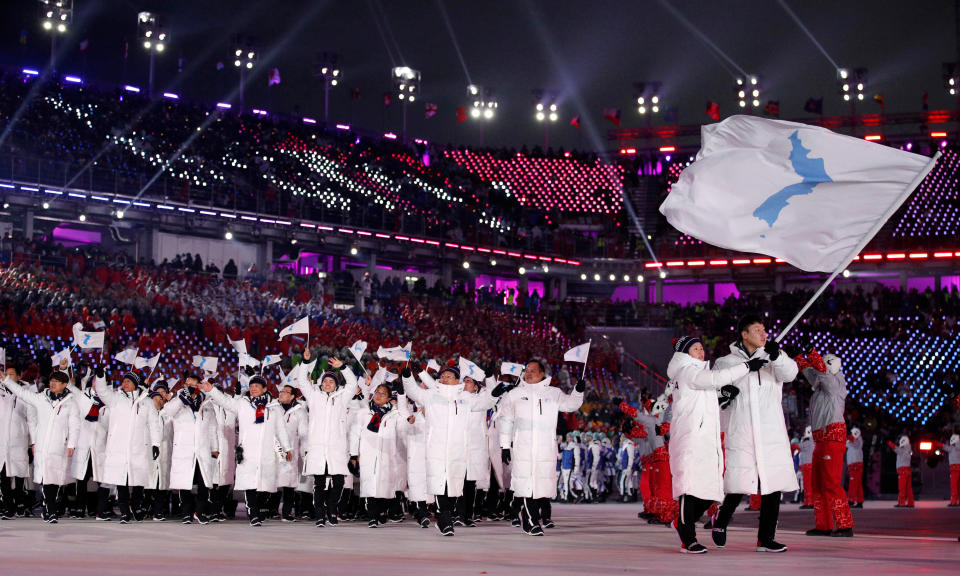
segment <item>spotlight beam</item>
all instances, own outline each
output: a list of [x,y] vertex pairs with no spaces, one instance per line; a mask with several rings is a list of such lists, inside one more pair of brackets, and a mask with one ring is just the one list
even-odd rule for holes
[[368,0],[368,5],[385,49],[391,61],[392,67],[396,67],[401,63],[406,61],[403,56],[399,46],[389,26],[389,22],[377,0]]
[[820,51],[830,63],[834,71],[840,68],[836,62],[828,53],[825,49],[817,40],[812,33],[786,3],[785,0],[778,0],[778,2],[781,6]]
[[474,85],[470,75],[464,58],[446,9],[443,0],[437,0],[437,4],[439,8],[447,30],[466,77],[468,85]]
[[715,55],[719,56],[723,65],[734,78],[736,74],[727,68],[726,64],[730,65],[741,75],[745,77],[747,74],[744,70],[715,44],[710,38],[688,19],[676,8],[670,4],[668,0],[659,0],[661,5],[688,29],[692,33],[711,49]]

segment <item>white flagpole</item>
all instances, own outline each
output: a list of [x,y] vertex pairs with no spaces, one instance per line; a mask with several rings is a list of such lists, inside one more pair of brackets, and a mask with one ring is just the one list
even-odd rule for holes
[[[586,368],[587,366],[587,362],[589,355],[589,348],[588,350],[587,357],[585,357],[584,361],[584,365],[581,379],[585,379]],[[591,345],[592,348],[592,339],[588,340],[588,341]]]
[[942,153],[938,151],[925,167],[906,188],[903,194],[887,210],[877,221],[871,229],[851,251],[841,264],[837,267],[795,316],[779,334],[775,339],[777,343],[781,341],[832,282],[854,259],[909,197],[934,167]]

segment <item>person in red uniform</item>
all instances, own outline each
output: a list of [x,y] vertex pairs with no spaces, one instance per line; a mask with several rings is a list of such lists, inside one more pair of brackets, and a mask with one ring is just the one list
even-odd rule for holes
[[846,446],[847,434],[843,416],[847,391],[840,358],[829,353],[823,359],[812,347],[806,356],[797,356],[795,360],[814,391],[810,403],[810,414],[815,442],[812,466],[813,470],[812,487],[814,494],[815,527],[805,533],[809,536],[830,536],[853,537],[853,520],[846,494],[842,484],[842,471]]

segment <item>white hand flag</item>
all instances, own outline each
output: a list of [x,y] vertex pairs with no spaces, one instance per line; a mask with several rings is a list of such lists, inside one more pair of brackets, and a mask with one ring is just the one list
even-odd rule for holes
[[586,363],[591,343],[587,342],[568,350],[564,355],[564,361],[583,363]]
[[368,343],[362,340],[358,340],[350,347],[350,351],[357,361],[362,363],[362,356],[366,349],[368,345]]
[[229,341],[233,348],[237,351],[238,355],[243,355],[248,353],[246,345],[245,340],[241,338],[240,340],[229,340]]
[[304,317],[282,329],[279,334],[278,340],[282,340],[283,337],[294,334],[309,334],[309,316],[304,316]]
[[73,327],[73,344],[83,349],[95,349],[104,347],[104,342],[105,332],[92,332],[82,331],[82,323],[76,323]]
[[479,384],[483,382],[485,378],[485,373],[474,363],[466,358],[460,357],[459,362],[459,368],[461,381],[464,377],[469,377]]
[[239,357],[239,361],[240,367],[259,367],[261,364],[260,360],[245,353],[241,353]]
[[522,376],[524,370],[524,366],[522,364],[506,362],[501,363],[500,374],[503,375],[508,375],[513,376],[518,378]]
[[401,347],[384,348],[380,346],[377,352],[377,357],[400,362],[407,361],[411,358],[412,342],[408,342],[407,346]]
[[135,365],[136,360],[138,352],[137,348],[128,348],[113,356],[116,360],[122,363],[130,365]]
[[427,365],[427,369],[428,371],[432,370],[438,372],[441,368],[441,367],[438,362],[434,359],[430,359]]
[[138,357],[136,358],[134,364],[137,369],[140,369],[144,367],[148,367],[152,373],[154,371],[159,361],[161,354],[159,353],[152,358],[146,359],[148,358]]
[[702,127],[702,147],[695,162],[685,169],[659,209],[676,229],[715,246],[748,253],[760,253],[779,258],[805,271],[832,272],[845,263],[853,250],[865,243],[911,192],[912,184],[919,181],[934,165],[930,158],[833,132],[817,126],[746,116],[733,116],[721,122]]
[[199,368],[205,372],[210,373],[216,372],[218,363],[218,357],[208,357],[196,355],[193,358],[193,366]]
[[275,364],[279,363],[282,359],[280,355],[266,355],[260,364],[261,368],[265,368]]
[[[51,358],[52,364],[55,368],[59,366],[61,361],[65,359],[68,361],[68,366],[72,365],[71,348],[68,347],[61,351],[55,354]],[[3,363],[5,365],[4,359],[2,357],[4,353],[0,349],[0,363]]]

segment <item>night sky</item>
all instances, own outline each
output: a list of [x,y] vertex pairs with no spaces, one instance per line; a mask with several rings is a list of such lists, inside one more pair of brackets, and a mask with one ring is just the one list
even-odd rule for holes
[[[136,38],[136,14],[143,9],[157,12],[171,35],[170,47],[156,62],[156,89],[170,88],[187,98],[211,102],[225,99],[239,84],[231,53],[234,34],[253,37],[262,57],[246,90],[246,105],[322,118],[322,82],[312,77],[314,55],[322,50],[341,53],[344,81],[331,92],[331,120],[369,129],[400,131],[400,106],[383,107],[383,93],[390,90],[389,69],[397,64],[422,70],[422,97],[408,109],[408,134],[443,143],[480,144],[480,121],[456,124],[456,106],[467,105],[467,80],[494,89],[501,105],[497,119],[483,123],[486,145],[511,146],[543,144],[543,127],[533,119],[534,88],[556,92],[561,118],[550,130],[550,145],[580,148],[606,147],[606,131],[614,126],[603,118],[604,108],[621,107],[624,127],[643,125],[635,106],[634,82],[661,80],[665,105],[674,108],[682,125],[709,121],[703,112],[708,99],[718,101],[723,117],[735,110],[734,65],[762,77],[762,101],[779,100],[782,118],[806,118],[803,106],[808,97],[824,97],[824,114],[850,113],[837,94],[835,68],[775,0],[674,1],[670,4],[729,57],[718,56],[658,0],[577,2],[569,1],[343,0],[191,1],[75,0],[74,26],[63,44],[60,72],[82,74],[88,82],[147,84],[147,56]],[[954,3],[946,0],[892,1],[787,0],[789,5],[839,66],[869,68],[867,100],[857,111],[880,112],[872,94],[883,92],[887,112],[919,111],[923,92],[929,92],[931,110],[956,106],[943,87],[940,63],[956,60]],[[0,63],[11,68],[45,65],[49,60],[50,39],[40,26],[40,4],[35,0],[3,0],[0,10]],[[267,73],[278,67],[283,83],[267,89]],[[423,103],[437,103],[437,117],[425,120]],[[123,37],[129,39],[129,60],[121,59]],[[567,125],[574,115],[580,115],[582,129]],[[352,89],[359,88],[360,101],[351,102]],[[78,49],[82,40],[89,41],[86,53]],[[218,60],[227,66],[217,72]]]

